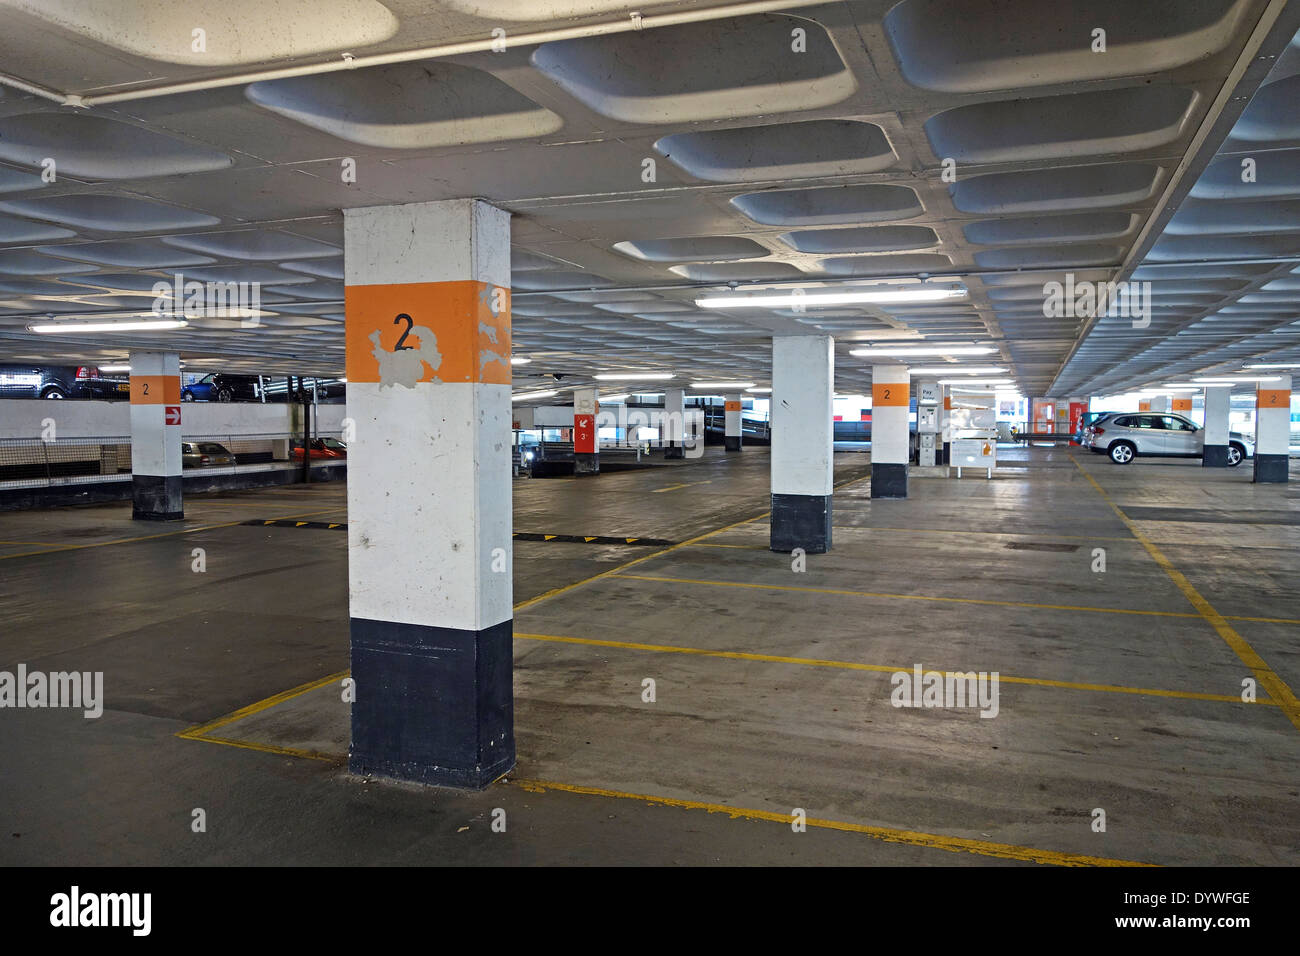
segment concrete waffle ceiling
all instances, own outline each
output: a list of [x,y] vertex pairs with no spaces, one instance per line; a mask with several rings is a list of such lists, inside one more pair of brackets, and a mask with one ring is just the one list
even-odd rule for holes
[[[517,388],[537,388],[556,372],[567,388],[603,371],[672,370],[680,380],[770,381],[770,335],[831,333],[837,341],[836,389],[852,393],[870,387],[870,367],[848,349],[882,343],[987,343],[1024,394],[1081,395],[1240,366],[1244,360],[1297,358],[1300,202],[1300,9],[1268,0],[1084,0],[1066,5],[1029,0],[864,0],[812,5],[629,4],[605,0],[196,0],[185,5],[154,0],[0,0],[0,330],[0,361],[118,360],[130,346],[180,349],[189,369],[342,375],[342,208],[479,196],[513,213],[514,352],[533,361],[516,369]],[[26,331],[34,318],[149,309],[152,285],[180,271],[188,278],[260,281],[267,315],[256,327],[210,318],[175,332],[45,336]],[[785,310],[699,310],[695,298],[727,289],[909,286],[927,282],[966,291],[942,304]],[[1148,329],[1120,320],[1043,316],[1042,286],[1071,272],[1079,280],[1151,279],[1155,314]],[[267,77],[266,69],[352,62],[350,69]],[[1243,157],[1258,158],[1257,182],[1240,182]],[[1106,30],[1106,52],[1092,52],[1094,30]],[[481,48],[495,36],[508,38],[504,53]],[[595,36],[538,35],[590,27]],[[57,180],[41,179],[45,160],[55,160]],[[193,30],[204,30],[205,50],[193,50]]]

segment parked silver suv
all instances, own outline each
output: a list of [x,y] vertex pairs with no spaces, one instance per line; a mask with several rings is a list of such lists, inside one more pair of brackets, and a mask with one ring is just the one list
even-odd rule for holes
[[[1199,458],[1203,456],[1204,438],[1203,429],[1177,414],[1144,412],[1134,414],[1114,413],[1100,417],[1085,430],[1083,444],[1096,454],[1107,454],[1116,464],[1129,464],[1135,456]],[[1230,432],[1228,440],[1227,465],[1234,467],[1254,455],[1254,443],[1239,432]]]

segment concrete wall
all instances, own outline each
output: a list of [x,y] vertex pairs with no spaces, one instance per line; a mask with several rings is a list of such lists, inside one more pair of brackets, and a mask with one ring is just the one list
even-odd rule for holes
[[[129,403],[125,401],[56,401],[29,399],[0,399],[0,439],[41,439],[45,419],[54,419],[56,440],[87,438],[125,437],[130,435]],[[291,406],[286,404],[234,403],[205,402],[201,403],[182,403],[182,436],[225,436],[289,434],[291,429]],[[318,405],[313,414],[313,430],[322,433],[335,433],[341,430],[347,407],[340,404]]]

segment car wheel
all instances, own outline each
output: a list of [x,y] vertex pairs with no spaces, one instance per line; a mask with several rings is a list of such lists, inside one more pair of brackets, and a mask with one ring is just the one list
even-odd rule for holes
[[229,402],[233,401],[233,393],[231,389],[227,388],[221,388],[217,394],[217,400],[220,402]]
[[1117,442],[1110,446],[1109,452],[1109,456],[1112,461],[1117,464],[1127,464],[1131,462],[1135,456],[1135,449],[1129,442]]
[[63,389],[58,387],[47,388],[43,393],[41,397],[45,399],[62,400],[66,398],[66,395]]
[[184,390],[182,394],[181,398],[183,402],[191,402],[195,401],[195,397],[193,393],[188,390]]
[[1230,444],[1227,449],[1227,463],[1229,467],[1235,467],[1239,465],[1245,457],[1244,448],[1236,444]]

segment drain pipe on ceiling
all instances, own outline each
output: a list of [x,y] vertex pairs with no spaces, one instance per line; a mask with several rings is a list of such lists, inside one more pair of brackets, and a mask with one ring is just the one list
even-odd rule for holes
[[443,44],[407,50],[359,56],[344,52],[336,59],[298,66],[262,70],[185,82],[138,87],[122,92],[82,95],[62,93],[0,72],[1,84],[71,107],[84,108],[276,80],[423,60],[434,59],[577,39],[774,12],[808,6],[807,0],[759,0],[750,2],[648,15],[633,12],[623,19],[549,30]]

